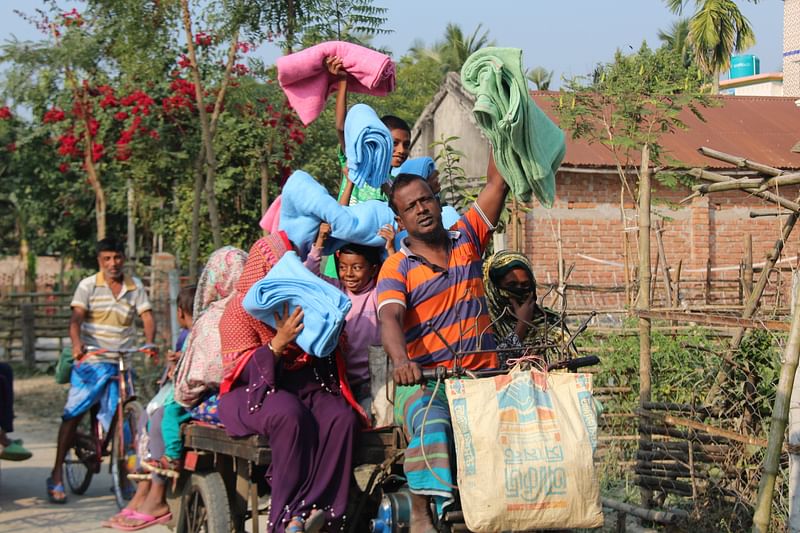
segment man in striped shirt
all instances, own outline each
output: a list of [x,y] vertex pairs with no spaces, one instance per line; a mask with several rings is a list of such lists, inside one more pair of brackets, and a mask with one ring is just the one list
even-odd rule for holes
[[486,185],[475,202],[451,229],[442,224],[441,206],[423,177],[407,174],[398,175],[392,187],[389,200],[399,222],[408,232],[400,251],[389,257],[382,267],[378,281],[378,311],[383,345],[394,365],[393,379],[397,385],[395,400],[395,418],[411,438],[405,455],[404,468],[412,494],[412,514],[411,533],[433,530],[427,498],[432,497],[439,515],[453,500],[452,432],[447,401],[442,390],[432,399],[433,387],[421,387],[423,367],[442,365],[452,367],[458,352],[460,365],[468,369],[493,368],[498,364],[482,280],[482,255],[503,209],[508,189],[490,154]]
[[[59,431],[55,465],[47,482],[48,496],[52,503],[65,503],[66,497],[62,480],[62,468],[66,452],[74,441],[76,429],[84,413],[96,404],[100,404],[98,418],[106,431],[114,412],[118,395],[116,377],[118,373],[117,358],[121,354],[112,352],[116,349],[130,349],[136,346],[135,316],[141,316],[146,342],[152,344],[155,338],[156,328],[151,306],[141,280],[123,274],[124,258],[122,245],[113,239],[103,239],[97,243],[97,256],[100,272],[81,280],[71,301],[72,315],[70,322],[70,332],[73,359],[81,359],[80,366],[73,366],[70,382],[70,388]],[[85,355],[88,347],[107,349],[109,353]]]

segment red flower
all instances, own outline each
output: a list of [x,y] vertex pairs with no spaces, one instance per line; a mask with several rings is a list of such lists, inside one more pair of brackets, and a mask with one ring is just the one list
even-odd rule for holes
[[199,46],[210,46],[212,43],[212,37],[204,32],[199,32],[195,34],[195,43]]
[[160,137],[159,133],[155,130],[151,130],[149,133],[149,136],[154,139],[158,140]]
[[16,143],[14,142],[7,144],[6,149],[9,152],[15,152],[17,149]]
[[90,118],[88,122],[88,126],[89,132],[91,137],[95,137],[98,131],[100,126],[99,122],[95,119],[94,118]]
[[7,120],[12,118],[12,115],[10,110],[8,106],[4,106],[0,107],[0,120]]
[[124,111],[120,111],[120,112],[115,113],[114,118],[117,120],[123,121],[127,119],[129,117],[128,113]]
[[66,156],[77,156],[79,155],[77,147],[77,138],[70,133],[62,134],[58,139],[59,146],[58,149],[58,154]]
[[53,107],[45,112],[43,119],[43,123],[53,123],[63,121],[66,117],[64,111],[57,107]]
[[184,54],[181,54],[181,55],[178,61],[178,66],[182,69],[191,67],[191,62],[189,58]]
[[232,69],[233,74],[238,76],[242,76],[246,75],[250,73],[250,68],[243,64],[235,64]]
[[67,173],[70,169],[70,167],[68,163],[61,163],[58,168],[61,173]]
[[93,162],[98,162],[102,157],[104,153],[104,145],[99,143],[93,143],[92,148],[92,158]]
[[131,158],[131,150],[126,147],[118,147],[116,153],[115,159],[119,161],[125,161]]
[[107,93],[99,105],[104,109],[107,107],[114,107],[120,104],[112,93]]

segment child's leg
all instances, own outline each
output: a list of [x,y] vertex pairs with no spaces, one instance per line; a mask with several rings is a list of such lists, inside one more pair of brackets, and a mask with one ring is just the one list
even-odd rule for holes
[[161,423],[162,435],[164,443],[164,456],[170,459],[180,459],[183,451],[183,447],[180,432],[180,428],[181,424],[191,419],[190,413],[184,408],[172,399],[165,404],[163,418]]

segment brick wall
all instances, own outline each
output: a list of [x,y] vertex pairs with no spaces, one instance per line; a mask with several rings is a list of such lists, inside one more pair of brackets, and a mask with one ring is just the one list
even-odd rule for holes
[[[620,179],[614,174],[562,173],[557,177],[557,196],[552,209],[545,209],[536,203],[526,217],[525,248],[534,263],[537,279],[541,282],[555,282],[558,277],[558,254],[557,237],[560,231],[563,257],[566,267],[573,263],[575,267],[569,279],[569,283],[618,288],[619,292],[587,293],[574,290],[570,307],[618,308],[626,304],[624,291],[626,255],[624,234],[628,236],[628,264],[631,269],[637,265],[637,221],[632,197],[627,192],[624,197],[624,224],[620,208]],[[736,190],[694,199],[685,205],[678,203],[692,192],[682,185],[671,190],[655,182],[653,193],[653,207],[651,235],[651,261],[655,266],[657,245],[654,226],[660,222],[665,255],[674,280],[679,260],[682,261],[681,298],[688,303],[704,298],[706,267],[710,264],[713,294],[710,303],[737,303],[739,290],[739,266],[744,257],[747,234],[752,236],[753,263],[758,267],[779,236],[785,216],[750,218],[749,212],[776,211],[775,207]],[[796,234],[791,236],[782,257],[791,259],[798,255],[799,227]],[[781,276],[774,274],[768,292],[772,299],[779,290],[778,283],[788,284],[789,276],[785,271]],[[665,293],[660,270],[656,282],[656,300],[663,298]],[[798,198],[797,187],[779,192],[789,198]],[[795,260],[781,262],[782,267],[794,266]]]

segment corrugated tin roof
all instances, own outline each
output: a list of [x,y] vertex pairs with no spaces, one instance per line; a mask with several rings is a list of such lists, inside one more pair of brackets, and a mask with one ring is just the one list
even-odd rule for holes
[[[664,134],[661,139],[664,155],[682,162],[688,167],[699,167],[725,169],[731,165],[702,156],[696,149],[703,146],[783,169],[800,169],[800,154],[792,152],[800,127],[800,108],[793,97],[718,96],[719,106],[700,108],[705,121],[701,121],[687,109],[679,117],[687,125],[687,129]],[[566,154],[562,166],[612,167],[615,163],[609,150],[599,143],[590,144],[583,139],[573,140],[568,137]],[[532,91],[531,96],[539,107],[558,123],[552,108],[558,104],[559,93],[550,91]]]

